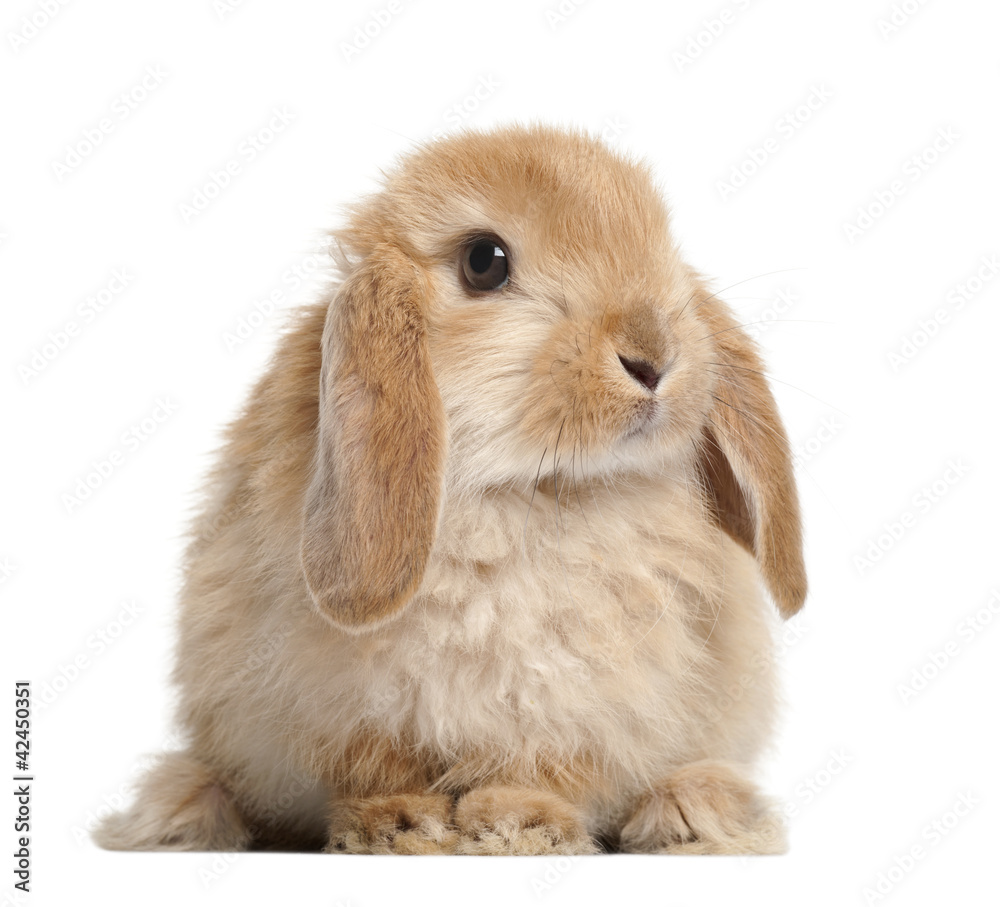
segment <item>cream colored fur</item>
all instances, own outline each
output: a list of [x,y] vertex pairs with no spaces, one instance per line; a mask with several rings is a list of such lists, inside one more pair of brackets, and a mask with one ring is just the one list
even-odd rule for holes
[[[340,234],[353,290],[338,289],[299,316],[223,452],[189,553],[176,675],[189,750],[156,766],[129,811],[110,820],[96,837],[106,847],[239,847],[251,842],[371,852],[593,852],[597,842],[639,851],[772,852],[783,848],[781,827],[748,779],[773,727],[776,694],[771,657],[771,611],[760,592],[761,523],[769,519],[797,545],[798,519],[783,433],[763,384],[712,369],[730,353],[708,336],[734,324],[673,250],[661,203],[643,170],[588,139],[541,129],[510,131],[426,148]],[[443,410],[445,455],[436,523],[416,590],[360,627],[341,625],[368,613],[318,601],[303,575],[303,501],[328,490],[315,473],[322,327],[344,292],[363,293],[362,269],[397,207],[410,212],[392,243],[420,266],[422,284],[407,275],[407,323],[425,347]],[[489,227],[511,244],[519,284],[504,301],[466,298],[455,279],[452,235]],[[474,168],[486,141],[510,157],[536,155],[559,204],[524,209],[516,178],[504,177],[508,197],[432,171],[451,152]],[[726,415],[712,415],[722,393],[729,393],[777,438],[773,453],[746,448],[738,434],[720,441],[742,493],[706,487],[702,431],[727,432]],[[766,580],[793,612],[805,592],[793,551],[768,549]],[[665,376],[652,409],[616,357],[625,347],[663,365]],[[347,407],[363,406],[366,392],[326,387]],[[407,179],[435,187],[419,204]],[[731,355],[754,355],[744,337]],[[377,518],[364,531],[390,531]]]

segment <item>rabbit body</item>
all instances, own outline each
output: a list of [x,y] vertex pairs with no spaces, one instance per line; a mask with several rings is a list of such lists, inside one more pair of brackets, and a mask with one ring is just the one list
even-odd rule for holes
[[[736,324],[702,291],[700,311],[678,306],[669,323],[655,313],[616,329],[594,308],[584,349],[577,323],[565,330],[588,367],[576,375],[581,394],[597,370],[614,367],[629,394],[645,374],[599,346],[664,329],[692,358],[673,358],[678,404],[671,412],[676,438],[651,456],[626,433],[619,467],[594,466],[583,425],[542,435],[520,477],[482,483],[482,435],[496,423],[494,400],[469,410],[467,377],[450,351],[464,318],[496,317],[495,310],[444,306],[446,270],[412,266],[432,253],[399,240],[387,249],[357,226],[349,238],[361,261],[324,301],[301,311],[241,417],[231,426],[188,552],[175,677],[181,696],[178,715],[189,746],[153,767],[130,810],[109,819],[97,837],[107,847],[199,849],[271,844],[359,852],[590,853],[600,845],[640,851],[771,852],[783,849],[781,827],[748,776],[772,729],[776,702],[770,614],[759,588],[761,568],[783,612],[794,613],[805,591],[797,566],[781,560],[783,532],[796,550],[798,522],[784,436],[762,384],[702,382],[695,339]],[[757,423],[730,426],[728,411],[714,416],[712,454],[696,441],[709,416],[713,388],[742,394],[730,408],[774,423],[749,455],[743,448]],[[350,340],[394,326],[409,341],[358,356]],[[517,374],[539,409],[554,380],[543,368]],[[511,370],[481,347],[482,383],[510,381]],[[335,471],[358,457],[367,437],[386,439],[355,476]],[[326,568],[336,559],[374,571],[364,586]],[[412,362],[417,378],[386,390],[394,360]],[[380,303],[361,331],[354,322],[366,293]],[[775,497],[788,517],[761,529]],[[511,450],[493,452],[497,471],[519,457]],[[550,318],[541,333],[558,344],[560,323]],[[753,351],[736,344],[730,354],[754,365]],[[685,273],[684,294],[701,292],[697,281]],[[640,417],[622,410],[627,426]]]

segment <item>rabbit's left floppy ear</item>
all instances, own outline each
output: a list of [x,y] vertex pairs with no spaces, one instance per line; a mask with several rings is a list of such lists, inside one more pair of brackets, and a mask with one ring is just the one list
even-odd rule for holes
[[765,583],[783,617],[788,618],[800,610],[806,597],[807,585],[803,556],[800,511],[787,436],[752,340],[728,317],[716,310],[712,325],[716,359],[712,367],[718,376],[714,404],[702,439],[701,466],[712,503],[722,528],[755,556]]
[[317,446],[311,482],[306,497],[301,546],[302,563],[309,592],[318,610],[338,628],[356,632],[376,627],[402,609],[419,586],[436,533],[445,464],[446,434],[442,401],[431,370],[424,317],[428,288],[422,271],[396,247],[380,243],[349,276],[330,305],[323,332]]

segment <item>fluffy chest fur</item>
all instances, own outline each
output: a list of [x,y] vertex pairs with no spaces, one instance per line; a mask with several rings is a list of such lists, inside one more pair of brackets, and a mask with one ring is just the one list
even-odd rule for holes
[[[360,741],[377,740],[391,752],[411,754],[441,786],[462,790],[498,777],[532,785],[546,771],[578,771],[594,809],[614,811],[676,766],[707,757],[752,762],[771,728],[774,696],[770,630],[752,558],[707,520],[691,476],[564,488],[559,501],[544,487],[534,497],[510,492],[446,500],[434,549],[418,593],[399,617],[374,631],[353,636],[331,627],[310,605],[306,592],[292,579],[293,552],[275,552],[275,570],[224,596],[225,605],[188,614],[184,642],[193,671],[179,675],[196,745],[219,761],[243,766],[248,798],[265,800],[288,786],[290,771],[332,783]],[[313,820],[322,818],[323,798],[317,793]],[[198,600],[211,601],[206,575]],[[246,539],[233,539],[234,550],[247,551]],[[233,717],[222,727],[216,721],[222,712]]]
[[[632,786],[710,749],[711,726],[704,719],[720,681],[717,636],[724,643],[741,611],[726,604],[732,597],[754,596],[752,574],[724,576],[724,557],[734,554],[725,536],[701,530],[700,503],[682,484],[652,481],[632,486],[587,488],[556,498],[540,491],[533,500],[513,492],[447,502],[436,546],[420,590],[403,615],[370,636],[317,633],[316,623],[288,650],[298,653],[296,664],[283,666],[299,680],[294,703],[308,703],[309,721],[345,743],[358,733],[371,731],[433,754],[446,766],[476,753],[494,765],[587,759]],[[304,671],[300,648],[312,640],[311,670]]]

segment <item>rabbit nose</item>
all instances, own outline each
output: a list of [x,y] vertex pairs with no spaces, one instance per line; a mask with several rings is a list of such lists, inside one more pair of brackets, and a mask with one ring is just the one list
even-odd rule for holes
[[619,355],[619,361],[626,372],[635,380],[650,390],[655,390],[662,376],[650,362],[644,360],[632,359]]

